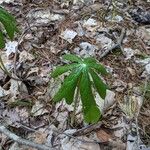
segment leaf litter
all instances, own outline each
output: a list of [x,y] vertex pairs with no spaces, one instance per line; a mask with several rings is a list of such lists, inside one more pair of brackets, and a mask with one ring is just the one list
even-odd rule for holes
[[[24,80],[22,81],[17,81],[8,77],[0,71],[0,120],[4,120],[11,129],[13,127],[15,133],[21,135],[38,143],[47,144],[51,147],[64,150],[73,149],[136,149],[140,148],[146,149],[150,146],[149,139],[150,133],[149,129],[150,123],[149,114],[146,116],[149,111],[149,101],[150,97],[145,97],[142,92],[137,92],[136,88],[139,87],[140,91],[144,91],[140,87],[146,89],[145,82],[149,83],[150,67],[150,61],[149,57],[150,43],[149,33],[150,29],[148,24],[148,1],[136,1],[137,9],[131,0],[128,4],[124,1],[117,1],[109,6],[110,1],[101,1],[79,0],[70,1],[64,0],[60,1],[54,0],[49,1],[45,0],[34,1],[30,2],[25,0],[21,1],[1,1],[0,4],[14,14],[17,20],[23,36],[19,39],[20,35],[16,36],[15,41],[7,41],[6,49],[0,51],[5,66],[12,72],[17,70],[14,76]],[[80,103],[77,109],[77,123],[75,127],[71,127],[70,120],[73,110],[73,106],[68,105],[63,102],[58,103],[54,106],[52,97],[59,88],[64,77],[55,83],[51,78],[49,74],[54,67],[61,64],[60,57],[65,53],[73,53],[82,56],[93,56],[105,65],[110,71],[110,76],[103,79],[109,84],[111,89],[108,91],[105,100],[100,99],[97,95],[95,95],[98,107],[102,109],[103,117],[100,126],[86,135],[83,130],[82,135],[76,136],[72,135],[81,128],[89,127],[83,121],[81,105]],[[26,147],[13,142],[10,144],[5,136],[1,134],[1,147],[6,146],[6,149],[26,149]],[[123,27],[126,27],[126,34],[120,48],[111,49],[117,42]],[[101,56],[105,51],[110,49],[109,54],[102,59]],[[138,119],[138,124],[135,120]]]

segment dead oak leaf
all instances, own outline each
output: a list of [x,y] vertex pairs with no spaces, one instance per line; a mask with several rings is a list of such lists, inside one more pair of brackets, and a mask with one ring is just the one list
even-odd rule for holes
[[105,130],[101,129],[100,130],[96,132],[96,134],[98,138],[101,142],[108,142],[111,138],[112,140],[112,136],[110,132],[109,135]]

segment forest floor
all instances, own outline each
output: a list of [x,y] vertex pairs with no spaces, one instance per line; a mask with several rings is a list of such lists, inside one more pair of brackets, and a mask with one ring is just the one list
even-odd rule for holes
[[[137,150],[139,149],[146,150],[150,149],[150,54],[150,1],[146,0],[50,0],[1,0],[0,5],[15,16],[20,32],[16,36],[14,41],[7,40],[6,47],[0,53],[6,67],[12,74],[12,79],[0,70],[0,133],[0,150],[32,150],[36,149],[73,150],[106,150]],[[58,64],[63,66],[62,55],[70,53],[83,57],[91,56],[97,59],[100,63],[104,65],[109,73],[104,79],[107,84],[110,88],[107,92],[105,100],[95,99],[101,102],[100,107],[103,115],[102,119],[96,124],[89,125],[84,122],[80,106],[76,115],[76,125],[72,127],[70,119],[73,111],[73,105],[68,105],[63,101],[54,105],[52,98],[60,86],[62,78],[54,81],[51,77],[50,74]]]

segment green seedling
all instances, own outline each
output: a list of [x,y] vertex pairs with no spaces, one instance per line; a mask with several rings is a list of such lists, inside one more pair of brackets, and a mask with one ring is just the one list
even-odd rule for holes
[[13,40],[15,32],[18,32],[18,27],[17,29],[15,18],[9,13],[4,9],[1,7],[0,8],[0,21],[2,26],[3,24],[3,28],[1,25],[0,28],[0,48],[4,48],[5,47],[5,43],[4,32],[1,30],[4,28],[8,36],[11,40]]
[[77,56],[71,54],[63,55],[63,59],[71,62],[72,63],[63,66],[59,66],[52,72],[51,77],[55,78],[69,71],[70,73],[64,80],[63,84],[59,90],[55,95],[53,99],[56,103],[64,99],[68,105],[72,104],[74,99],[74,115],[73,119],[75,116],[76,107],[77,105],[79,96],[80,96],[82,104],[83,113],[85,122],[90,123],[95,123],[99,120],[101,116],[101,112],[98,107],[95,100],[93,92],[93,87],[97,91],[101,98],[104,99],[106,95],[107,86],[102,80],[99,76],[98,74],[102,75],[106,75],[108,73],[107,72],[103,65],[99,64],[95,59],[90,57],[86,58],[81,58]]
[[[4,48],[5,46],[5,41],[4,30],[10,39],[11,40],[13,40],[15,32],[18,32],[17,25],[16,27],[16,22],[14,17],[4,9],[1,6],[0,9],[0,49]],[[2,60],[0,55],[0,67],[4,72],[8,74],[8,72],[4,65],[3,61]]]

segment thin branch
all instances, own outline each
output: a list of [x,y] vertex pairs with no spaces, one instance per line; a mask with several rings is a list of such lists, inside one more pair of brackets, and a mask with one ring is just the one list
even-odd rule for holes
[[123,49],[121,45],[123,41],[126,31],[124,27],[121,32],[121,34],[117,41],[117,43],[113,45],[110,49],[108,49],[103,53],[101,54],[100,58],[102,59],[104,57],[113,50],[117,48],[120,48],[123,54],[124,54],[124,53]]
[[24,145],[29,146],[35,148],[39,150],[54,150],[54,148],[51,148],[48,146],[40,144],[27,140],[20,137],[8,130],[5,126],[0,124],[0,132],[4,134],[14,141],[22,145]]
[[78,138],[75,136],[70,135],[72,134],[68,134],[64,132],[59,134],[63,134],[69,137],[70,138],[74,139],[81,142],[85,143],[98,144],[105,144],[103,145],[108,144],[109,141],[107,142],[93,141],[95,140],[91,141],[92,140],[86,140]]
[[72,134],[72,136],[76,136],[85,135],[95,130],[99,129],[102,124],[102,121],[101,121],[96,124],[92,124],[88,126],[78,130]]

